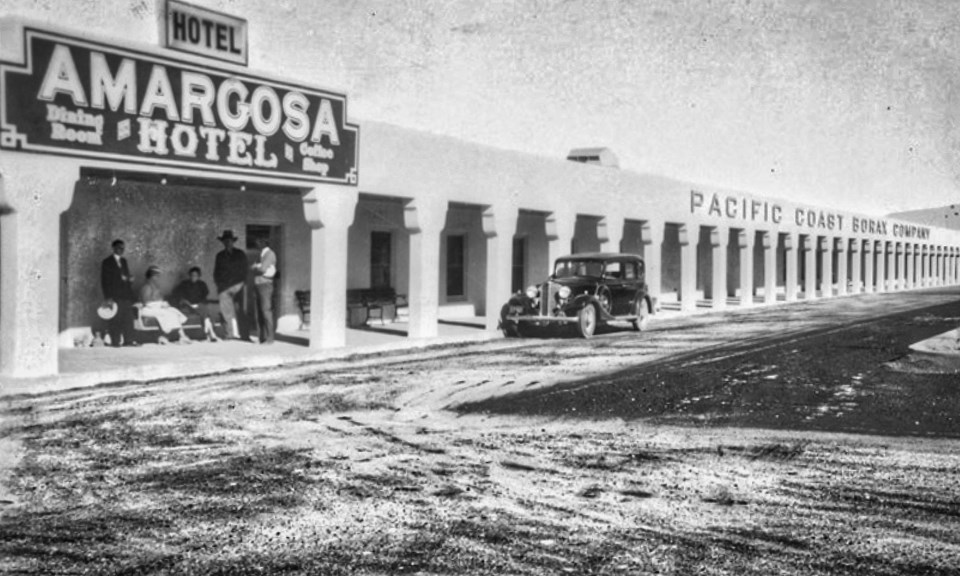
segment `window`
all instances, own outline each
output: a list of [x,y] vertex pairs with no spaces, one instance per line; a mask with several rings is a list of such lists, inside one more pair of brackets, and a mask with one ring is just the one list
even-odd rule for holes
[[622,266],[622,262],[609,262],[605,264],[603,276],[607,278],[620,279],[623,277]]
[[391,286],[391,274],[392,236],[390,232],[375,232],[371,232],[370,271],[370,286],[373,288],[385,288]]
[[513,292],[523,290],[524,286],[526,246],[526,238],[516,238],[513,240],[512,273],[511,288]]
[[466,235],[451,235],[447,237],[447,278],[446,282],[447,286],[446,296],[465,296],[465,257]]

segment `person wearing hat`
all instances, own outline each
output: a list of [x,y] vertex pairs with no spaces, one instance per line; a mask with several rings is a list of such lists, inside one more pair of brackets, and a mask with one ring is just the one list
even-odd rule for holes
[[161,270],[157,265],[150,265],[146,273],[146,283],[141,289],[140,295],[142,304],[141,313],[142,317],[154,318],[157,322],[162,333],[158,340],[159,345],[169,343],[168,335],[176,332],[178,337],[177,343],[191,343],[192,341],[184,332],[183,325],[187,320],[186,316],[178,309],[169,305],[164,298],[158,280]]
[[103,305],[99,308],[98,313],[107,323],[107,333],[110,337],[111,345],[115,347],[140,345],[135,336],[133,321],[132,306],[136,299],[132,285],[132,280],[126,259],[123,256],[125,249],[125,244],[123,240],[117,239],[112,242],[112,254],[103,260],[101,267],[101,286],[104,299]]
[[221,314],[224,319],[227,338],[240,339],[247,339],[247,335],[243,333],[247,330],[247,324],[243,315],[243,300],[248,271],[248,260],[245,252],[235,247],[235,242],[239,239],[233,235],[232,230],[224,230],[219,239],[223,244],[225,249],[216,254],[214,272],[214,281],[217,288]]

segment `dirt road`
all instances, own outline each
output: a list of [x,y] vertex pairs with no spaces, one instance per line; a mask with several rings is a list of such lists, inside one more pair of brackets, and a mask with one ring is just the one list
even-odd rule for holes
[[648,333],[617,329],[588,342],[572,339],[512,340],[269,371],[68,392],[3,400],[4,471],[0,475],[0,573],[197,574],[955,574],[960,562],[960,435],[956,421],[960,387],[956,374],[931,373],[907,354],[906,341],[954,328],[960,321],[960,292],[930,290],[905,294],[874,295],[655,322]]

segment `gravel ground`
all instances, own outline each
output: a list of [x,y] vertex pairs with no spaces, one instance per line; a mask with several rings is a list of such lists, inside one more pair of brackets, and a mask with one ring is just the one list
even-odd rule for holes
[[958,292],[931,290],[907,294],[877,295],[657,322],[647,334],[614,329],[596,340],[548,339],[494,342],[310,366],[3,399],[0,444],[0,573],[22,574],[956,574],[960,561],[960,428],[954,419],[960,400],[959,378],[910,355],[907,340],[957,327]]

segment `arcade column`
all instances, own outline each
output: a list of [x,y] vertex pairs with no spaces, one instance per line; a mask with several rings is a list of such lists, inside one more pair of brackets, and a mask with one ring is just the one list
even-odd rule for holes
[[805,299],[810,300],[817,298],[817,263],[818,237],[814,235],[805,235],[803,238],[804,241],[803,246],[805,263],[804,286],[804,295]]
[[445,226],[448,204],[446,200],[433,198],[425,199],[421,198],[408,202],[404,207],[404,225],[410,235],[409,258],[409,317],[408,338],[432,338],[438,335],[440,276],[440,250],[441,234]]
[[695,311],[697,304],[697,242],[699,234],[699,229],[697,225],[685,224],[680,224],[678,228],[681,262],[680,303],[681,311]]
[[828,236],[826,237],[820,237],[818,241],[819,245],[821,265],[820,284],[821,297],[828,298],[833,297],[833,268],[832,264],[833,252],[833,238]]
[[886,275],[887,247],[886,242],[882,241],[876,241],[876,270],[877,274],[876,287],[876,292],[883,292],[887,290]]
[[799,237],[797,233],[792,232],[783,236],[784,242],[784,253],[786,266],[785,283],[785,300],[789,302],[797,301],[798,283],[798,259],[797,252]]
[[858,238],[854,238],[848,241],[843,241],[849,243],[850,256],[851,262],[851,283],[850,294],[860,294],[862,290],[862,275],[861,247],[862,241]]
[[877,287],[877,278],[874,266],[876,260],[875,247],[872,240],[863,240],[863,291],[868,294],[872,292],[878,292]]
[[848,276],[848,257],[846,249],[848,244],[848,240],[844,238],[831,238],[830,242],[835,248],[837,256],[837,274],[836,295],[841,296],[848,294],[849,277]]
[[348,231],[354,220],[359,194],[356,188],[328,185],[318,185],[304,195],[303,200],[305,218],[311,229],[311,251],[310,255],[311,299],[310,347],[316,349],[338,348],[346,345],[348,255]]
[[740,294],[739,303],[741,306],[748,307],[754,305],[754,247],[756,234],[754,230],[750,229],[741,229],[737,235],[737,241],[739,249],[740,279]]
[[622,246],[622,240],[624,233],[625,222],[622,217],[612,216],[605,216],[598,221],[597,237],[601,245],[601,251],[616,252],[621,252]]
[[897,290],[899,286],[897,270],[897,262],[900,262],[900,270],[903,270],[903,246],[898,242],[887,242],[887,290],[892,291]]
[[513,252],[513,241],[517,228],[519,213],[517,206],[503,205],[485,207],[482,216],[482,223],[486,241],[486,284],[485,327],[489,330],[495,330],[499,328],[500,310],[510,297],[511,291],[511,276]]
[[905,274],[904,279],[904,289],[910,289],[914,288],[914,275],[915,245],[910,243],[905,243],[904,248],[904,270]]
[[776,303],[777,299],[777,286],[776,282],[777,274],[777,250],[779,235],[777,232],[763,231],[762,236],[762,243],[764,262],[764,302],[768,304]]
[[927,281],[928,266],[927,261],[927,248],[924,244],[919,246],[918,267],[917,271],[918,275],[918,279],[917,283],[918,287],[927,287]]
[[907,289],[906,266],[907,243],[898,243],[897,248],[897,283],[899,291]]
[[664,222],[644,221],[641,228],[641,241],[644,246],[645,279],[651,299],[658,305],[662,286],[662,247],[665,229]]
[[936,245],[934,255],[934,286],[940,286],[943,284],[942,279],[942,247]]
[[576,223],[577,217],[575,213],[569,212],[552,212],[546,218],[545,224],[548,243],[548,265],[551,271],[554,263],[558,257],[569,255],[571,251],[571,246],[575,233]]
[[724,226],[716,226],[711,228],[710,236],[712,272],[711,287],[711,296],[712,308],[717,309],[727,308],[727,254],[729,234],[729,229]]
[[80,169],[78,161],[56,157],[5,152],[0,155],[0,261],[3,267],[0,282],[0,375],[16,377],[31,377],[52,375],[58,372],[58,341],[60,306],[60,216],[71,204]]

